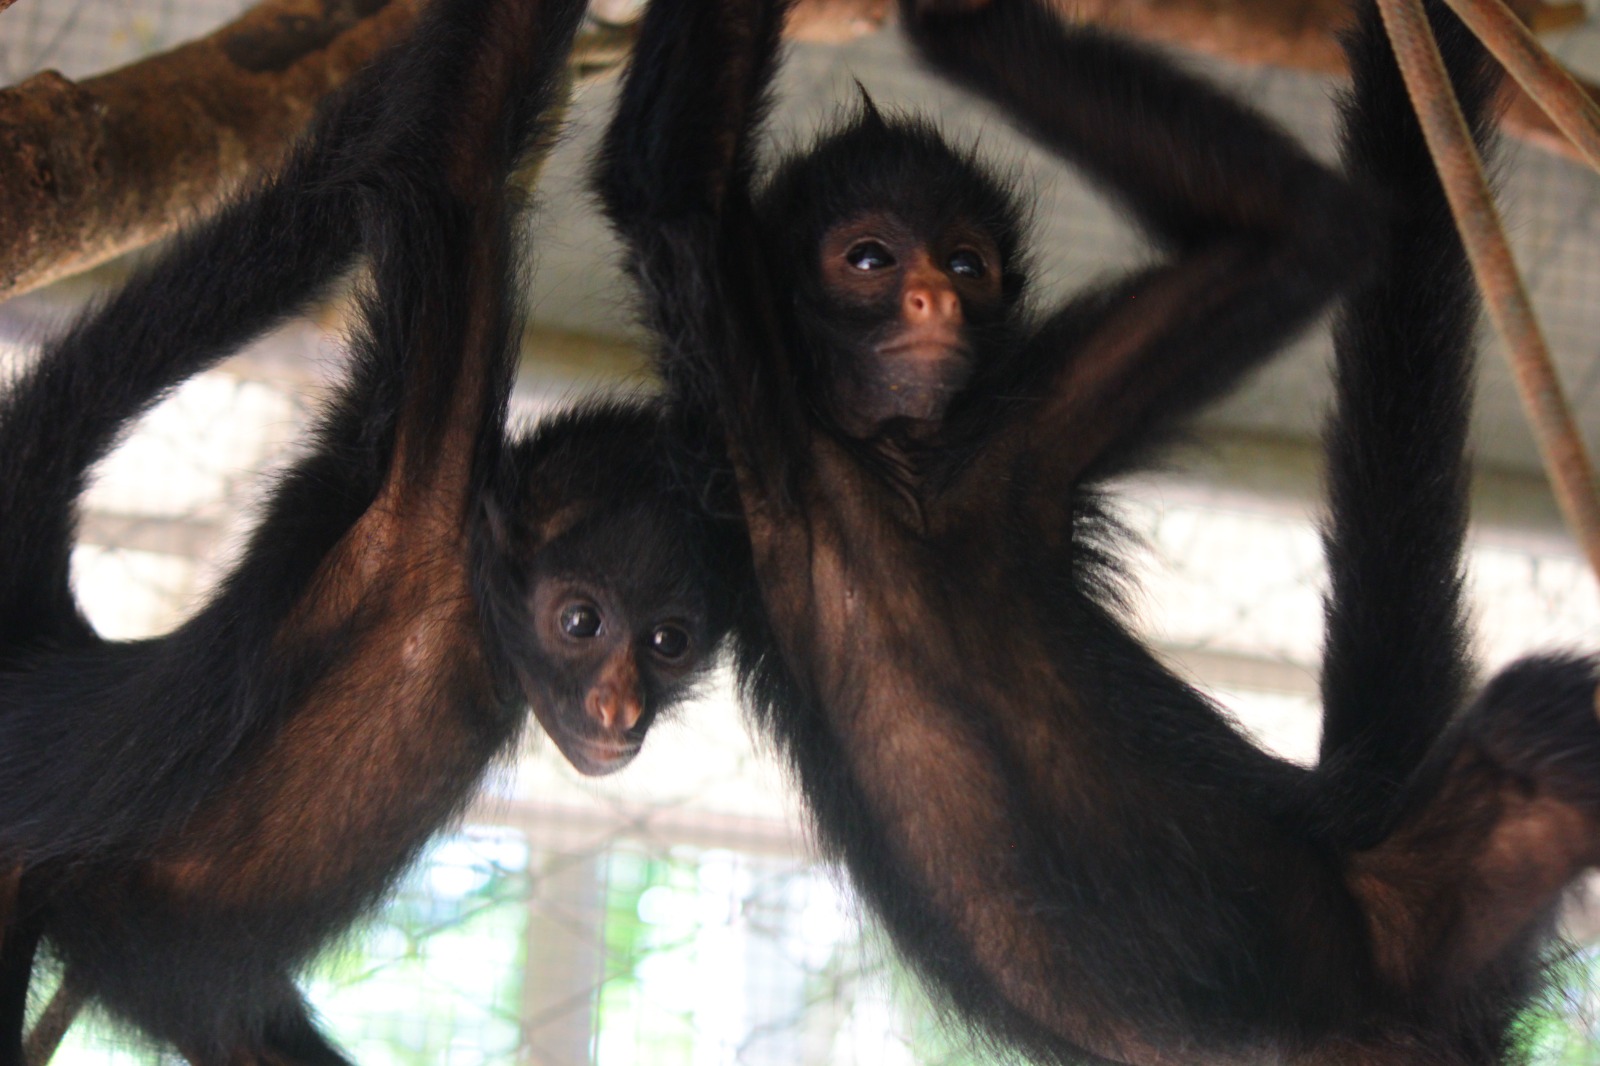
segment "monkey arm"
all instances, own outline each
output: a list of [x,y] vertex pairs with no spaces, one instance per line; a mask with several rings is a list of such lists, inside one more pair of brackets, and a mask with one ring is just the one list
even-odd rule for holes
[[1151,50],[1092,27],[1068,27],[1054,11],[1035,0],[994,0],[968,10],[946,9],[941,0],[902,0],[901,12],[906,32],[922,59],[938,74],[988,99],[1035,140],[1081,169],[1124,205],[1158,242],[1183,252],[1249,232],[1269,237],[1297,228],[1304,213],[1318,207],[1335,211],[1351,202],[1349,191],[1274,123]]
[[593,180],[609,220],[631,242],[646,237],[648,227],[666,220],[717,216],[737,209],[737,201],[748,196],[753,165],[752,136],[765,117],[769,85],[775,70],[787,0],[652,0],[643,17],[637,46],[629,63],[614,116],[602,142]]
[[337,442],[366,445],[387,489],[412,494],[439,489],[458,499],[452,519],[462,519],[466,495],[486,485],[498,461],[516,358],[514,279],[518,271],[511,227],[520,205],[508,182],[513,171],[537,157],[554,139],[566,91],[565,61],[586,6],[583,0],[447,0],[435,6],[403,46],[391,91],[402,98],[388,103],[385,117],[397,129],[368,160],[364,240],[372,259],[372,289],[362,308],[364,332],[339,412],[327,428]]
[[1372,245],[1368,201],[1264,118],[1147,50],[1091,29],[1066,27],[1056,15],[1031,0],[1009,0],[960,13],[909,0],[901,6],[911,41],[938,73],[987,97],[1034,138],[1080,167],[1116,198],[1171,255],[1170,263],[1128,279],[1094,298],[1096,328],[1084,335],[1084,307],[1067,308],[1040,331],[1032,356],[1037,394],[1048,395],[1032,422],[1051,429],[1052,478],[1077,478],[1113,449],[1146,437],[1149,424],[1187,412],[1226,390],[1239,376],[1305,326],[1326,301],[1361,273]]
[[[480,643],[471,582],[471,547],[503,445],[504,416],[516,363],[514,222],[517,204],[507,177],[552,138],[565,92],[565,64],[586,0],[445,0],[432,6],[397,54],[383,98],[385,137],[363,160],[361,225],[372,268],[346,382],[316,431],[315,449],[283,478],[239,565],[218,597],[167,642],[163,652],[192,640],[216,643],[229,657],[270,655],[283,689],[264,697],[226,692],[209,702],[236,709],[240,724],[313,702],[316,679],[344,670],[356,672],[361,638],[387,632],[399,648],[415,627],[432,625],[425,652],[445,657]],[[246,685],[261,666],[212,662],[199,672],[225,686]],[[420,684],[438,663],[419,652],[409,668]],[[382,690],[385,678],[363,674],[363,684]],[[471,635],[452,643],[458,625]]]
[[754,136],[764,118],[787,4],[782,0],[651,0],[592,178],[606,215],[627,248],[627,267],[643,296],[646,321],[661,342],[656,359],[670,394],[691,412],[727,428],[740,464],[773,471],[805,454],[803,423],[792,404],[788,365],[772,318],[779,299],[771,290],[751,203]]
[[[1372,276],[1350,291],[1334,327],[1336,407],[1325,440],[1330,511],[1324,534],[1330,574],[1322,687],[1324,776],[1342,778],[1338,787],[1362,801],[1338,806],[1359,814],[1339,828],[1344,840],[1369,842],[1390,814],[1399,783],[1408,779],[1448,720],[1464,705],[1471,686],[1467,628],[1461,601],[1462,549],[1467,521],[1467,442],[1479,301],[1462,246],[1377,10],[1362,4],[1359,28],[1347,44],[1354,81],[1343,140],[1348,172],[1390,194],[1383,220],[1389,235]],[[1483,153],[1492,153],[1492,99],[1500,75],[1472,34],[1439,4],[1429,4],[1430,15],[1453,85]]]

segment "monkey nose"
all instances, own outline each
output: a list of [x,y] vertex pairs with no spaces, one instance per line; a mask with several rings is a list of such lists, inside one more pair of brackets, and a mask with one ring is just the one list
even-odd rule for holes
[[614,686],[599,686],[590,692],[586,701],[588,713],[592,719],[608,731],[625,732],[634,728],[642,718],[641,702],[634,693]]
[[959,297],[952,287],[921,284],[915,284],[906,286],[903,299],[903,311],[906,322],[919,324],[939,322],[960,324],[962,316],[962,305]]
[[609,655],[585,698],[586,710],[592,720],[609,732],[625,732],[634,728],[640,721],[643,713],[638,670],[631,653],[624,648]]

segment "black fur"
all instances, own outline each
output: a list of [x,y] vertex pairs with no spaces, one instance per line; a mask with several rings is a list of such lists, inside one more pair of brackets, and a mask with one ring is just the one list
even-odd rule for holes
[[[625,242],[682,424],[714,426],[703,459],[732,466],[756,591],[735,621],[740,671],[755,716],[789,756],[821,834],[909,961],[973,1032],[1046,1061],[1466,1064],[1515,1058],[1514,1020],[1536,985],[1552,907],[1573,875],[1596,859],[1596,810],[1576,771],[1600,735],[1592,714],[1594,662],[1538,659],[1512,669],[1470,710],[1460,588],[1465,426],[1476,298],[1374,9],[1365,2],[1350,48],[1356,88],[1346,109],[1348,180],[1326,170],[1257,116],[1147,51],[1060,20],[1029,0],[901,5],[910,38],[937,71],[983,94],[1117,197],[1170,258],[1036,321],[1012,279],[1015,208],[989,208],[999,186],[918,123],[885,119],[873,109],[758,189],[753,161],[783,8],[771,0],[653,0],[596,173],[596,188]],[[1260,752],[1124,628],[1107,593],[1117,576],[1095,483],[1280,347],[1336,294],[1353,286],[1338,337],[1340,403],[1331,428],[1330,618],[1324,763],[1308,772]],[[935,426],[846,433],[852,412],[828,409],[837,368],[877,355],[863,321],[837,315],[819,278],[818,234],[863,212],[887,211],[906,226],[949,205],[1001,245],[1008,327],[963,337],[979,365]],[[1480,141],[1497,76],[1442,2],[1428,5]]]
[[[1336,322],[1337,410],[1327,429],[1329,513],[1324,540],[1330,575],[1324,669],[1322,759],[1330,797],[1343,793],[1336,824],[1344,846],[1369,846],[1386,827],[1395,793],[1417,768],[1433,739],[1464,704],[1473,683],[1462,597],[1461,557],[1468,509],[1465,453],[1475,367],[1476,288],[1434,169],[1406,100],[1404,85],[1381,32],[1372,26],[1346,42],[1359,91],[1344,103],[1343,156],[1350,174],[1383,192],[1389,236],[1381,247],[1382,267],[1347,299]],[[1458,94],[1480,145],[1488,145],[1496,77],[1460,22],[1445,18],[1436,23]]]
[[[342,1063],[312,1025],[292,978],[323,945],[379,900],[430,837],[464,809],[486,768],[519,734],[528,706],[567,754],[591,771],[622,764],[610,749],[640,742],[656,710],[682,696],[698,676],[723,627],[708,586],[709,547],[692,499],[675,489],[666,425],[654,406],[613,402],[582,406],[515,440],[504,431],[518,342],[518,198],[506,178],[554,133],[554,111],[583,0],[438,0],[409,38],[331,105],[279,175],[192,232],[49,346],[0,403],[0,550],[0,859],[20,893],[4,927],[1,1062],[20,1063],[21,1002],[39,940],[65,964],[65,983],[195,1062]],[[124,644],[100,640],[81,615],[67,585],[68,558],[86,472],[132,421],[176,385],[322,294],[361,254],[371,263],[347,379],[317,425],[308,455],[281,478],[241,561],[203,608],[169,636]],[[536,605],[542,589],[579,587],[606,619],[605,639],[566,640]],[[601,722],[589,703],[600,690],[638,700],[637,721]],[[663,620],[689,635],[689,650],[667,662],[652,651]],[[607,672],[619,656],[636,665],[629,692]]]

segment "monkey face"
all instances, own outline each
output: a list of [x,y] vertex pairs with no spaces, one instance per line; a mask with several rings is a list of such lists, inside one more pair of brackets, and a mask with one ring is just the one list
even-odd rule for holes
[[613,773],[632,761],[656,715],[689,694],[706,671],[729,624],[729,599],[716,578],[712,527],[674,473],[673,452],[656,409],[633,403],[608,401],[585,404],[546,419],[533,434],[510,443],[502,492],[489,509],[477,587],[494,648],[538,722],[573,766],[586,776]]
[[840,317],[860,324],[854,357],[837,365],[833,400],[842,424],[865,435],[892,418],[933,423],[941,418],[952,397],[970,380],[975,362],[969,324],[986,322],[1004,313],[1001,254],[995,238],[971,222],[957,220],[929,224],[884,211],[869,211],[841,221],[824,232],[818,251],[820,283],[826,300]]
[[[562,753],[581,774],[596,776],[616,772],[637,756],[659,703],[671,699],[695,676],[707,653],[692,603],[653,602],[614,582],[597,582],[574,575],[547,575],[536,582],[531,595],[532,634],[547,668],[530,699],[535,715]],[[542,698],[554,689],[561,694],[555,699]]]
[[521,609],[525,619],[514,658],[518,679],[535,717],[570,763],[582,774],[594,776],[617,772],[637,755],[657,712],[687,695],[708,666],[719,639],[718,626],[706,587],[700,525],[671,497],[590,501],[585,514],[536,550],[527,568]]

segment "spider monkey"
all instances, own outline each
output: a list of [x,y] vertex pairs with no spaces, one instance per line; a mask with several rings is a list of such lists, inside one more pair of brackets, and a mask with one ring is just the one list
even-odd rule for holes
[[[785,6],[777,0],[652,0],[594,179],[627,252],[680,420],[714,427],[698,449],[711,477],[730,469],[756,595],[740,606],[733,633],[746,700],[789,757],[821,835],[909,961],[960,1020],[1042,1062],[1476,1064],[1515,1056],[1512,1021],[1534,991],[1555,903],[1576,872],[1600,859],[1600,726],[1593,720],[1594,661],[1530,659],[1505,670],[1472,703],[1460,587],[1474,291],[1381,25],[1368,2],[1349,46],[1356,86],[1346,109],[1348,180],[1322,167],[1263,119],[1153,53],[1092,29],[1068,27],[1036,0],[902,0],[901,22],[936,72],[986,96],[1036,139],[1095,178],[1155,240],[1166,259],[1041,316],[1028,312],[1016,197],[921,119],[885,117],[872,107],[757,181],[756,149]],[[1203,696],[1167,670],[1118,618],[1114,531],[1100,486],[1178,419],[1225,390],[1347,290],[1337,349],[1339,404],[1329,435],[1332,565],[1321,764],[1307,771],[1258,750]],[[1442,2],[1428,7],[1481,143],[1497,74]]]
[[[39,940],[63,963],[66,984],[195,1062],[344,1063],[313,1026],[292,975],[378,900],[431,837],[464,809],[488,765],[514,743],[528,708],[580,772],[609,773],[633,758],[654,715],[690,689],[725,628],[710,592],[705,529],[668,474],[672,447],[655,407],[619,402],[585,404],[520,437],[504,432],[519,335],[518,197],[507,179],[553,138],[581,0],[437,0],[411,37],[330,107],[276,178],[198,228],[46,347],[0,405],[0,556],[0,853],[19,876],[0,955],[1,1061],[19,1062],[23,1004]],[[124,643],[101,640],[78,609],[67,580],[78,498],[91,465],[164,393],[311,301],[363,254],[370,270],[346,379],[316,428],[310,451],[280,481],[241,561],[197,614],[168,636]]]

